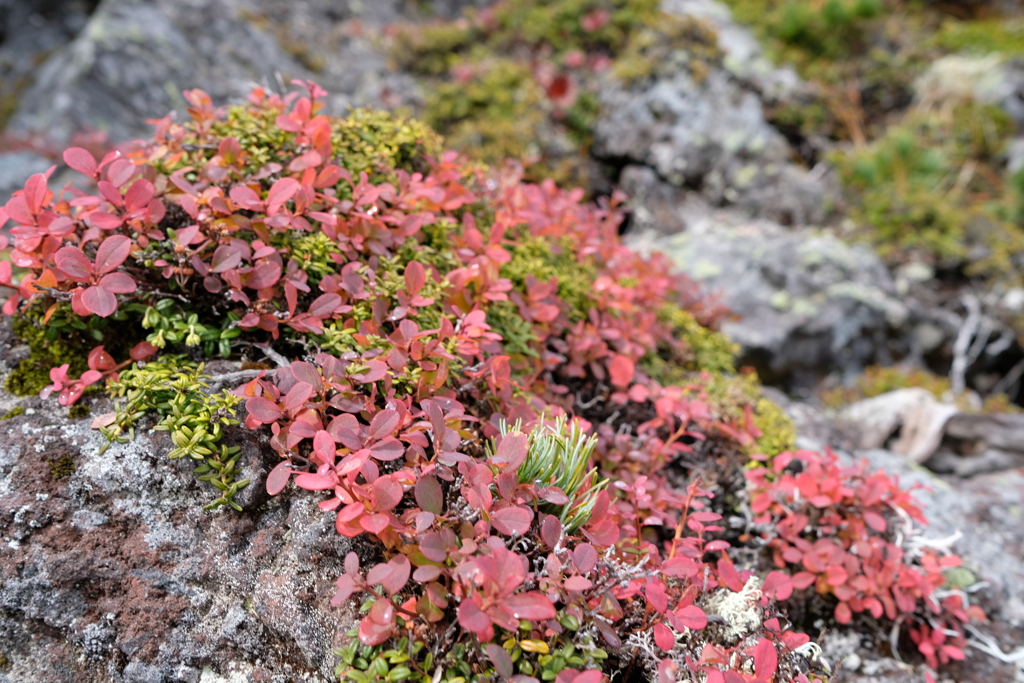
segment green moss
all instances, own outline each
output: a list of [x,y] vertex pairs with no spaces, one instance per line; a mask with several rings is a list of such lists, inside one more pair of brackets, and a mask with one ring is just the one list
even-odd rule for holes
[[22,313],[16,314],[12,320],[12,330],[16,337],[30,347],[30,357],[22,361],[8,376],[5,382],[5,388],[14,395],[21,396],[38,395],[44,388],[52,383],[49,376],[50,369],[69,363],[69,375],[75,377],[88,370],[87,355],[90,347],[79,330],[65,330],[65,335],[58,334],[61,330],[53,325],[43,326],[41,306],[35,305]]
[[73,460],[72,455],[65,454],[58,459],[49,461],[49,467],[51,478],[56,481],[69,476],[75,472],[77,468]]
[[[424,123],[387,112],[368,109],[352,109],[346,118],[332,119],[332,146],[335,157],[340,165],[349,171],[356,182],[361,172],[366,172],[373,183],[394,179],[394,171],[400,169],[412,172],[427,170],[426,158],[439,155],[441,148],[441,138]],[[276,115],[271,111],[258,113],[247,107],[239,106],[230,109],[226,119],[213,124],[213,132],[219,136],[237,138],[244,153],[246,172],[254,173],[268,163],[288,161],[294,153],[295,136],[276,125]],[[186,165],[194,160],[184,156],[175,168]],[[209,150],[203,153],[208,157],[214,154]]]
[[17,406],[6,412],[1,418],[0,416],[0,421],[12,419],[12,418],[26,414],[25,413],[25,408],[22,406]]
[[687,67],[699,82],[708,72],[708,63],[720,61],[716,35],[708,24],[698,19],[662,13],[657,0],[506,0],[479,14],[471,11],[460,20],[406,28],[395,42],[393,54],[402,66],[429,79],[425,116],[453,148],[487,164],[500,164],[510,157],[524,162],[528,180],[551,178],[560,183],[587,186],[593,173],[588,158],[598,113],[599,78],[586,61],[603,60],[611,65],[611,73],[630,84],[660,71]]
[[500,276],[509,279],[517,291],[527,291],[531,276],[536,283],[545,283],[557,279],[557,294],[568,306],[568,317],[573,322],[586,319],[594,302],[591,295],[596,274],[592,265],[578,262],[568,244],[557,244],[548,239],[524,236],[508,247],[511,259],[501,267]]
[[67,415],[71,419],[83,419],[87,417],[91,414],[91,410],[88,406],[81,404],[75,404],[69,408]]
[[998,179],[1001,153],[1013,129],[1007,115],[996,107],[965,102],[943,111],[913,111],[871,145],[847,155],[837,154],[834,159],[854,200],[853,213],[883,256],[899,262],[912,253],[941,267],[962,268],[967,275],[1016,277],[1013,257],[1024,248],[1024,231],[1012,221],[1020,200],[1015,191]]
[[1024,20],[1018,18],[1000,17],[970,21],[961,21],[950,19],[944,22],[932,39],[933,44],[954,52],[990,53],[995,52],[1010,56],[1024,54]]

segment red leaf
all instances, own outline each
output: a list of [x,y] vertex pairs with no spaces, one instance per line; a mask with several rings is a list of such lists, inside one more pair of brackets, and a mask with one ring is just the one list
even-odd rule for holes
[[326,317],[334,313],[334,312],[342,302],[341,296],[335,293],[329,293],[320,296],[311,303],[308,310],[309,314],[315,317],[322,318]]
[[632,382],[635,372],[635,367],[633,361],[621,354],[616,354],[611,360],[609,364],[609,370],[612,382],[616,386],[622,388],[626,387]]
[[113,270],[124,262],[130,254],[131,246],[131,239],[123,235],[111,235],[104,240],[99,247],[96,255],[95,270],[96,274],[104,274]]
[[592,571],[596,566],[598,558],[597,552],[591,544],[587,543],[581,543],[574,548],[572,556],[574,564],[580,572],[586,574]]
[[388,565],[392,570],[388,576],[383,579],[382,584],[390,597],[402,590],[408,581],[411,570],[411,565],[408,558],[404,555],[399,554],[389,561]]
[[436,515],[441,515],[443,512],[443,491],[441,486],[437,479],[431,475],[427,475],[419,478],[416,483],[414,490],[415,499],[420,508],[425,511],[431,512]]
[[514,595],[503,600],[502,607],[515,618],[521,620],[540,621],[554,618],[556,613],[554,605],[549,598],[540,592],[533,591]]
[[475,602],[471,598],[467,598],[462,601],[457,611],[457,617],[460,624],[466,629],[471,632],[479,635],[485,632],[491,625],[491,620],[485,613],[481,611]]
[[88,214],[88,221],[97,228],[103,230],[113,230],[119,228],[123,223],[122,218],[104,211],[94,211]]
[[63,247],[57,251],[54,257],[55,263],[58,269],[66,276],[77,282],[83,282],[89,279],[92,274],[92,265],[82,251],[75,247]]
[[246,278],[246,286],[252,289],[262,289],[273,286],[279,281],[281,274],[281,266],[275,262],[268,261],[256,265]]
[[864,519],[868,526],[877,532],[884,533],[887,528],[887,524],[884,518],[876,512],[870,511],[865,511],[863,514]]
[[501,533],[505,535],[517,535],[522,536],[528,531],[533,518],[533,512],[524,507],[513,506],[497,510],[491,513],[491,522],[495,528]]
[[82,294],[82,302],[86,309],[95,314],[101,317],[107,317],[117,310],[117,299],[113,293],[101,287],[88,287]]
[[124,201],[127,210],[134,211],[147,207],[155,193],[155,189],[152,183],[144,178],[140,178],[133,183],[125,194]]
[[773,643],[767,639],[762,639],[756,644],[753,654],[757,681],[767,683],[771,682],[778,668],[778,654]]
[[26,204],[33,214],[38,214],[41,210],[47,194],[47,180],[44,174],[37,173],[31,176],[25,185],[24,194]]
[[582,576],[575,575],[565,580],[563,586],[566,590],[575,591],[582,591],[591,588],[593,585],[592,581]]
[[838,623],[843,624],[849,623],[852,619],[852,611],[849,605],[845,602],[841,602],[836,605],[834,612],[835,617]]
[[404,276],[407,293],[411,296],[419,293],[422,289],[425,283],[425,269],[418,261],[411,261],[406,266]]
[[541,524],[541,538],[552,550],[557,544],[561,537],[563,529],[561,522],[555,515],[546,515]]
[[654,641],[657,646],[664,651],[669,652],[675,647],[675,639],[670,629],[663,623],[657,623],[653,629]]
[[280,206],[293,197],[299,189],[300,185],[294,178],[283,178],[274,183],[269,192],[267,198],[267,214],[276,213]]
[[285,460],[274,467],[268,475],[266,483],[266,488],[269,495],[276,495],[284,489],[289,481],[293,472],[289,461]]
[[211,261],[211,271],[215,273],[222,273],[237,267],[241,262],[241,253],[236,247],[225,245],[217,246]]
[[378,478],[372,485],[372,500],[377,510],[386,512],[391,510],[397,506],[402,500],[404,493],[402,485],[390,475],[386,475]]
[[336,484],[334,477],[325,476],[314,473],[302,473],[297,476],[295,482],[298,487],[307,490],[328,490],[334,488]]
[[64,151],[63,156],[65,163],[71,168],[87,176],[93,177],[97,169],[97,163],[93,155],[86,150],[81,148],[73,147]]
[[763,591],[764,595],[771,599],[784,600],[788,599],[791,595],[793,591],[793,581],[791,577],[779,571],[772,571],[767,576],[763,585]]
[[137,288],[137,283],[127,273],[119,272],[105,275],[97,284],[104,289],[115,294],[120,293],[125,294],[135,292]]
[[706,627],[707,623],[707,616],[703,610],[695,605],[688,605],[675,611],[675,615],[684,626],[693,630],[700,630]]
[[802,571],[792,576],[792,580],[794,588],[801,590],[805,589],[812,585],[816,580],[816,576],[810,572]]
[[383,378],[387,373],[388,368],[386,363],[376,360],[372,360],[367,362],[368,369],[364,372],[351,376],[355,379],[363,383],[368,383],[377,381]]
[[400,423],[400,417],[397,411],[391,409],[387,409],[379,412],[372,418],[369,430],[369,438],[375,440],[391,434],[397,429]]
[[512,659],[508,652],[501,646],[493,643],[488,643],[485,647],[488,657],[495,666],[495,670],[500,677],[507,679],[512,678],[514,672]]
[[250,416],[263,424],[269,424],[275,422],[283,416],[283,413],[277,404],[263,397],[250,397],[246,403],[246,409]]
[[230,198],[241,208],[256,211],[261,211],[264,206],[263,202],[257,193],[247,186],[243,185],[232,187],[229,193]]
[[528,452],[528,439],[527,435],[520,432],[513,432],[503,436],[498,446],[495,455],[491,458],[491,462],[496,465],[506,465],[513,470],[519,467],[526,459]]

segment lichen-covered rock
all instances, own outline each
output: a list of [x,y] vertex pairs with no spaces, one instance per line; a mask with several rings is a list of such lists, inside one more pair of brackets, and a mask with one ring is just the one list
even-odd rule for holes
[[[269,503],[261,485],[246,488],[235,498],[246,510],[211,512],[200,509],[208,496],[186,461],[163,457],[171,445],[165,433],[143,432],[134,441],[99,452],[105,439],[89,427],[90,420],[70,421],[30,399],[26,413],[0,422],[0,652],[10,664],[0,671],[2,683],[46,683],[62,681],[168,682],[229,681],[329,681],[335,663],[330,650],[344,629],[345,613],[329,606],[333,586],[352,543],[334,533],[333,522],[309,497],[278,497]],[[251,433],[239,430],[232,435],[243,448],[243,466],[256,482],[265,478],[264,459],[271,450]],[[0,407],[12,403],[8,394],[1,395]]]
[[721,211],[696,221],[684,232],[666,238],[638,235],[632,244],[640,249],[655,248],[669,255],[680,270],[704,285],[709,292],[717,292],[739,318],[722,324],[727,336],[743,346],[743,361],[754,365],[768,382],[780,382],[794,389],[812,387],[821,376],[833,371],[852,374],[881,359],[891,348],[908,343],[899,340],[912,315],[897,296],[888,272],[876,255],[866,247],[851,247],[828,233],[794,233],[768,221],[752,221]]
[[[656,71],[653,77],[632,83],[608,79],[600,93],[601,112],[594,129],[594,156],[653,169],[654,175],[623,177],[623,182],[635,193],[655,197],[660,208],[678,205],[680,198],[693,194],[715,206],[733,205],[756,217],[763,217],[789,225],[820,224],[831,209],[834,193],[818,174],[791,163],[791,147],[781,133],[766,121],[760,93],[738,77],[761,73],[766,79],[763,87],[780,93],[798,87],[796,78],[776,77],[759,52],[740,39],[749,35],[729,20],[727,10],[713,2],[680,2],[666,4],[665,10],[714,22],[724,56],[723,66],[695,69],[686,61]],[[675,232],[684,226],[677,221],[658,225],[663,233]]]
[[144,136],[151,131],[146,121],[187,105],[179,93],[194,86],[205,90],[217,101],[240,101],[256,82],[276,87],[295,78],[314,78],[334,94],[331,104],[339,113],[348,105],[394,105],[418,93],[412,79],[389,73],[383,56],[373,43],[372,33],[401,14],[401,3],[389,1],[368,3],[319,0],[295,3],[276,0],[234,0],[226,3],[203,0],[110,0],[99,7],[80,34],[47,61],[21,99],[9,129],[19,134],[42,133],[63,143],[82,128],[104,131],[115,141]]

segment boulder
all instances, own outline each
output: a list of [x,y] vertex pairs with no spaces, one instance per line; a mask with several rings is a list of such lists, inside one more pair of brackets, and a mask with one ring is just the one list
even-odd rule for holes
[[764,380],[797,392],[810,390],[820,378],[833,371],[851,378],[867,366],[904,353],[909,342],[904,335],[912,314],[897,296],[888,271],[874,252],[864,246],[851,246],[826,232],[790,231],[773,222],[750,220],[731,212],[714,212],[693,221],[686,231],[665,238],[650,232],[632,237],[631,245],[642,250],[657,249],[667,254],[681,271],[719,295],[739,319],[725,321],[722,330],[743,348],[741,362],[755,366]]
[[[601,112],[594,129],[593,154],[598,158],[627,168],[619,180],[628,193],[648,199],[635,202],[653,212],[672,212],[682,199],[693,196],[712,206],[733,206],[752,216],[766,218],[788,225],[820,224],[828,214],[837,195],[824,177],[824,167],[810,171],[792,162],[792,150],[786,138],[764,118],[762,97],[780,97],[798,90],[800,82],[791,70],[775,70],[767,61],[748,30],[733,23],[726,8],[711,0],[677,0],[665,4],[664,10],[706,22],[715,29],[723,56],[720,64],[694,68],[684,49],[677,52],[666,66],[649,77],[629,84],[608,78],[600,92]],[[680,221],[658,224],[659,231],[667,234],[685,227]]]
[[383,53],[372,42],[377,29],[401,16],[402,3],[392,0],[371,3],[312,0],[291,3],[284,0],[108,0],[102,3],[77,37],[47,60],[22,98],[8,128],[19,136],[44,133],[57,142],[67,142],[73,133],[85,128],[106,132],[114,142],[148,134],[146,121],[187,106],[181,94],[184,89],[202,88],[217,102],[240,101],[256,82],[281,92],[292,79],[314,79],[332,93],[331,108],[340,114],[347,105],[394,105],[418,93],[411,78],[389,74]]
[[[106,439],[90,428],[91,419],[71,420],[53,405],[34,398],[17,401],[25,413],[0,421],[0,653],[7,663],[0,667],[0,683],[157,683],[213,681],[334,681],[332,647],[339,644],[354,615],[330,606],[335,581],[352,543],[335,532],[332,516],[319,510],[315,496],[283,494],[268,500],[262,483],[275,458],[265,439],[240,428],[228,437],[243,448],[243,475],[255,482],[235,496],[244,512],[202,510],[215,492],[194,477],[189,462],[163,457],[173,447],[166,433],[142,428],[134,441],[99,452]],[[15,399],[0,389],[0,416],[16,404]],[[105,398],[92,405],[97,412],[111,409]],[[11,349],[6,334],[0,348]]]

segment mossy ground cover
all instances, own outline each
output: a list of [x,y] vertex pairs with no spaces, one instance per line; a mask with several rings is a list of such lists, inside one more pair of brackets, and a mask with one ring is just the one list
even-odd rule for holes
[[442,134],[450,146],[488,164],[503,165],[508,158],[523,162],[528,179],[553,178],[561,183],[589,187],[605,185],[601,168],[588,157],[599,107],[597,97],[600,78],[616,78],[628,83],[640,81],[679,61],[669,57],[680,56],[699,82],[720,58],[714,31],[699,20],[662,13],[657,0],[506,0],[483,10],[471,10],[461,19],[399,29],[393,49],[394,58],[404,68],[423,77],[428,93],[423,118]]

